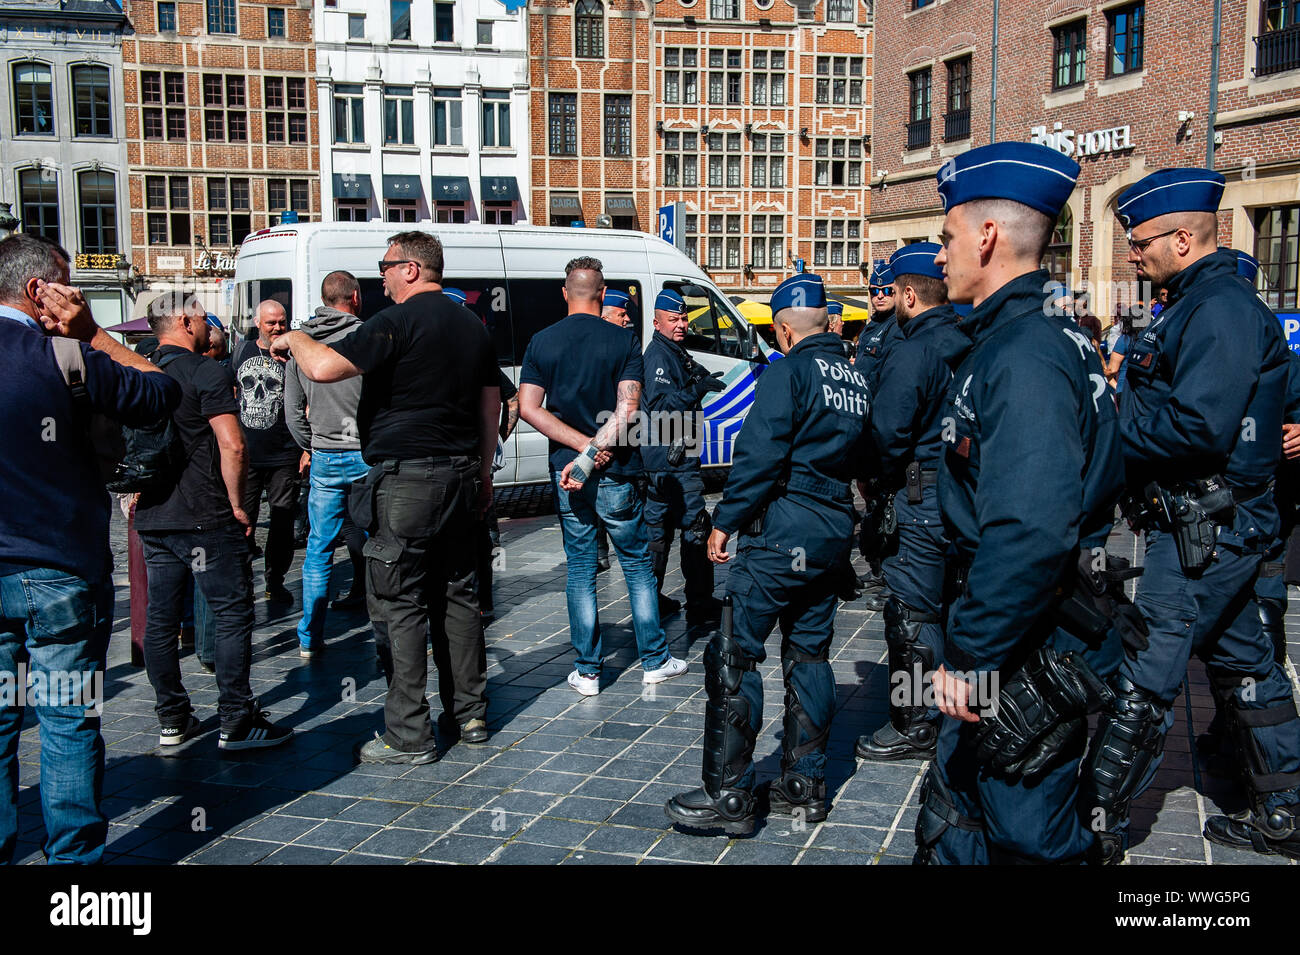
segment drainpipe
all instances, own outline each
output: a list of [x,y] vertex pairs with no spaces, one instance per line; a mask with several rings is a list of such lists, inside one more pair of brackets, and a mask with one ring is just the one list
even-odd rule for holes
[[990,118],[990,143],[997,141],[996,128],[997,88],[999,19],[999,0],[993,0],[992,30],[991,75]]
[[1209,98],[1207,117],[1206,169],[1215,169],[1215,128],[1217,113],[1221,35],[1222,0],[1215,0],[1212,41]]

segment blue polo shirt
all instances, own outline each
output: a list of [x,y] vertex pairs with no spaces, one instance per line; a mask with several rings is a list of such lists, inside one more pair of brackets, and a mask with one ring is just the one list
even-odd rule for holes
[[[547,410],[578,431],[593,436],[616,409],[619,381],[633,381],[643,385],[643,361],[638,339],[632,331],[614,325],[593,314],[573,314],[536,334],[529,343],[522,364],[520,383],[539,386],[546,391],[545,404]],[[614,459],[603,473],[631,478],[642,473],[642,463],[638,449],[632,445],[614,448]],[[551,440],[549,458],[550,468],[557,473],[578,455],[576,451]]]

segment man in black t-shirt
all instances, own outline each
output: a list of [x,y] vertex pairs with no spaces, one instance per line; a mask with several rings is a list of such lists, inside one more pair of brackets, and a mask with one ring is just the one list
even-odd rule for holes
[[148,575],[149,602],[145,638],[145,663],[156,694],[161,746],[177,746],[198,733],[199,726],[180,676],[177,635],[190,573],[215,617],[215,668],[221,723],[219,749],[230,750],[267,747],[286,742],[294,731],[271,724],[260,711],[249,687],[253,609],[251,562],[246,539],[252,524],[242,504],[247,461],[231,372],[205,355],[209,330],[202,311],[187,306],[175,296],[164,296],[150,308],[149,322],[160,343],[152,359],[182,386],[183,398],[172,419],[187,462],[174,485],[163,491],[145,491],[136,506],[135,525],[143,546]]
[[[435,645],[469,646],[481,640],[478,603],[474,590],[473,518],[491,503],[491,467],[496,445],[501,396],[494,349],[483,325],[470,312],[441,292],[443,256],[441,243],[429,233],[407,232],[393,236],[380,267],[386,294],[396,302],[332,347],[293,330],[272,342],[272,353],[285,359],[291,353],[302,374],[314,381],[329,382],[364,375],[358,411],[362,456],[371,467],[373,514],[365,550],[369,582],[368,606],[378,640],[385,633],[390,644],[392,673],[385,705],[386,732],[361,746],[361,761],[422,764],[438,759],[425,692],[427,677],[427,626],[432,628]],[[482,712],[456,716],[485,719],[486,699],[481,700]]]
[[564,290],[569,316],[533,336],[524,355],[519,387],[521,417],[550,439],[549,461],[566,554],[567,576],[566,590],[572,642],[577,654],[575,670],[568,675],[569,685],[582,696],[597,695],[603,656],[595,586],[597,553],[596,538],[602,526],[608,532],[627,580],[635,633],[646,685],[658,683],[686,673],[687,663],[671,656],[660,621],[657,588],[637,481],[643,473],[639,448],[623,439],[640,406],[644,363],[636,336],[601,319],[604,285],[601,262],[584,256],[568,263]]
[[270,523],[265,546],[265,597],[273,602],[289,604],[293,597],[282,584],[293,558],[294,528],[302,471],[310,461],[310,453],[299,448],[286,424],[284,405],[284,364],[270,357],[270,343],[288,329],[286,311],[280,303],[269,298],[258,305],[255,316],[258,338],[241,340],[235,347],[231,362],[238,388],[239,413],[247,441],[249,470],[243,506],[255,530],[264,490],[270,507]]

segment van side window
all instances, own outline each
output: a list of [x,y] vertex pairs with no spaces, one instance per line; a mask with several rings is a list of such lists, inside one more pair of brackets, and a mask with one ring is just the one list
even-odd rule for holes
[[479,279],[452,277],[444,277],[443,283],[445,287],[458,288],[465,292],[469,309],[482,321],[492,339],[499,366],[509,366],[522,362],[522,354],[513,351],[510,297],[506,281],[502,279]]
[[750,358],[748,339],[745,328],[733,318],[732,312],[723,305],[715,291],[704,287],[677,281],[664,282],[664,287],[681,294],[686,303],[689,321],[686,338],[683,344],[688,350],[704,352],[743,360]]
[[[514,352],[514,364],[521,365],[529,343],[534,335],[567,316],[568,307],[563,295],[564,277],[543,279],[511,279],[507,281],[511,301],[525,304],[512,313]],[[607,277],[606,287],[627,292],[633,299],[627,311],[632,323],[632,332],[640,343],[644,319],[643,290],[639,281]]]

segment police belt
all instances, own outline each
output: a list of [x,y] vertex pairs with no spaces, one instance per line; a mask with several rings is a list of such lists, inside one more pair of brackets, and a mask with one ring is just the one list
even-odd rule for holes
[[1270,480],[1264,484],[1242,487],[1228,485],[1235,503],[1241,504],[1252,500],[1272,491],[1274,487],[1274,482]]

